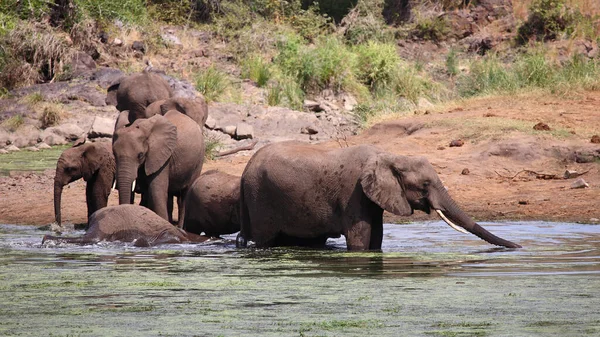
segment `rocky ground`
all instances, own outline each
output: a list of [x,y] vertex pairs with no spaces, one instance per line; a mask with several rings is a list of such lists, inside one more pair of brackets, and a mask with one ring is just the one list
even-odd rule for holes
[[[480,220],[540,220],[600,223],[600,144],[591,141],[600,130],[600,92],[589,92],[573,98],[546,96],[501,97],[471,100],[408,117],[383,121],[355,135],[322,139],[317,146],[336,147],[360,144],[373,144],[395,154],[426,156],[431,161],[451,194],[468,213]],[[53,221],[52,185],[53,171],[49,170],[41,174],[23,173],[0,177],[0,223],[47,224]],[[66,222],[85,223],[84,183],[80,181],[70,185],[63,193],[63,216]],[[252,152],[225,157],[206,162],[204,169],[217,169],[240,175]],[[232,115],[237,116],[254,126],[259,135],[264,118],[279,108],[237,107]],[[302,133],[298,125],[294,132],[279,130],[271,137],[262,135],[263,143],[288,138],[309,140],[311,135]],[[318,119],[313,112],[290,112],[272,125],[278,125],[292,119]],[[397,222],[435,218],[419,212],[409,218],[399,218],[386,214],[386,221]],[[545,123],[551,130],[534,130],[534,126],[540,122]],[[222,120],[217,106],[213,110],[215,120]],[[578,172],[565,179],[564,175],[566,170]],[[117,196],[115,192],[108,203],[117,204]],[[252,109],[261,110],[255,116]],[[585,184],[578,181],[581,177]]]

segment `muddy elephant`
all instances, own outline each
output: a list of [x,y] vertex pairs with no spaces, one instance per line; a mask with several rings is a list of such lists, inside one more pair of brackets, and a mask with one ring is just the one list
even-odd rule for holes
[[193,184],[187,194],[185,201],[185,212],[183,229],[189,232],[199,234],[204,233],[208,236],[217,237],[224,234],[231,234],[239,231],[240,226],[239,221],[239,199],[240,177],[235,176],[215,170],[211,170],[202,174]]
[[143,247],[157,245],[161,244],[199,242],[205,241],[209,238],[185,232],[174,226],[150,210],[142,206],[134,205],[119,205],[104,208],[94,213],[89,217],[88,228],[83,236],[79,237],[66,237],[45,235],[41,243],[51,240],[59,242],[81,244],[93,244],[102,241],[111,241],[134,242],[134,245]]
[[56,171],[54,181],[54,205],[55,219],[58,224],[61,224],[61,204],[62,194],[64,186],[79,179],[83,178],[86,183],[86,193],[87,215],[88,217],[100,208],[106,207],[113,183],[115,178],[116,166],[110,142],[102,141],[104,142],[85,142],[64,151],[60,156],[57,162]]
[[258,248],[281,245],[300,245],[323,246],[328,237],[345,236],[348,250],[376,250],[381,248],[383,233],[383,210],[402,216],[411,215],[415,209],[426,212],[435,211],[453,228],[463,232],[469,232],[494,245],[516,248],[521,246],[492,234],[476,223],[460,209],[447,192],[431,164],[424,157],[412,157],[389,154],[373,146],[364,145],[332,150],[308,144],[293,142],[283,142],[265,146],[255,153],[247,165],[241,178],[240,212],[241,228],[236,245],[243,247],[252,239]]
[[164,115],[171,110],[175,110],[187,115],[195,121],[201,126],[205,126],[204,125],[208,116],[208,107],[206,102],[203,97],[197,97],[193,99],[181,97],[173,97],[168,99],[156,101],[148,106],[145,111],[145,118],[148,118],[158,114]]
[[[189,117],[176,111],[171,110],[164,115],[156,115],[148,119],[138,119],[131,124],[117,129],[113,137],[113,150],[117,166],[117,186],[119,193],[119,204],[131,203],[132,184],[135,179],[141,185],[142,203],[165,219],[170,220],[170,215],[168,201],[175,197],[183,201],[187,191],[193,182],[199,177],[202,168],[205,150],[202,129]],[[185,206],[182,201],[179,210],[178,225],[182,228]]]
[[145,110],[147,106],[156,101],[170,98],[174,94],[167,81],[158,74],[146,71],[123,77],[111,85],[107,90],[106,104],[116,102],[116,108],[120,111],[129,111],[129,123],[139,118],[145,118]]

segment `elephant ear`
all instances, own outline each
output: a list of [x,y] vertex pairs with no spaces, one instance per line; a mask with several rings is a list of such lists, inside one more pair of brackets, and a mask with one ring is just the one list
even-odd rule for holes
[[360,180],[363,190],[367,197],[382,208],[394,214],[406,216],[412,214],[412,209],[408,201],[398,173],[388,155],[384,154],[375,154],[368,159],[364,167]]
[[93,143],[88,143],[81,146],[85,146],[82,153],[82,173],[84,181],[89,181],[95,173],[99,170],[101,166],[107,159],[107,154],[100,150],[97,144]]
[[156,115],[147,120],[153,124],[148,137],[148,150],[144,166],[146,175],[150,175],[157,172],[170,158],[176,146],[177,140],[177,129],[175,125],[171,123],[168,119],[161,115]]
[[115,123],[114,134],[116,134],[116,131],[121,128],[128,126],[130,124],[129,117],[129,111],[125,110],[125,111],[120,112],[117,118]]
[[118,106],[117,105],[117,92],[120,85],[121,79],[118,79],[118,80],[109,86],[107,90],[107,96],[105,100],[106,105]]

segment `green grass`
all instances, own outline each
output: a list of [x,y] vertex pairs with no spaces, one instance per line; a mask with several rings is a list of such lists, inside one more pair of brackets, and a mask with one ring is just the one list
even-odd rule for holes
[[256,83],[258,87],[264,87],[272,76],[272,74],[269,63],[266,62],[262,57],[257,55],[253,55],[248,58],[242,62],[241,67],[242,68],[241,73],[242,78],[250,79]]
[[231,82],[227,74],[218,69],[214,66],[210,66],[210,67],[197,73],[195,80],[196,89],[203,95],[208,102],[217,101],[225,92],[231,84]]
[[205,159],[211,160],[215,160],[216,156],[219,151],[223,146],[223,145],[219,140],[212,136],[205,134],[204,140],[205,148]]
[[11,117],[3,121],[1,125],[10,131],[14,132],[15,131],[21,126],[25,123],[24,118],[21,114],[16,114]]
[[0,154],[0,175],[7,175],[11,172],[36,172],[43,171],[47,169],[53,169],[56,167],[56,163],[61,153],[72,146],[69,145],[53,147],[51,149],[43,150],[36,152],[25,151],[13,152],[6,154]]

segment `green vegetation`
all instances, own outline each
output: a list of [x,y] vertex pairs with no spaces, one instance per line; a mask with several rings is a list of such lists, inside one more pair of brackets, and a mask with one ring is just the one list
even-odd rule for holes
[[230,81],[227,74],[218,69],[214,66],[210,66],[210,67],[206,69],[201,71],[196,75],[195,84],[197,90],[204,95],[205,99],[209,102],[218,100],[219,98],[225,91],[230,85]]
[[9,118],[4,120],[1,125],[10,131],[16,131],[20,126],[24,124],[24,117],[20,114],[16,114]]
[[52,103],[50,103],[45,105],[41,114],[40,115],[39,119],[41,123],[41,128],[44,129],[53,126],[58,125],[65,114],[64,110],[61,105]]
[[51,149],[41,150],[36,152],[26,151],[13,152],[0,155],[0,175],[7,175],[11,172],[21,171],[19,172],[43,171],[47,169],[55,169],[57,160],[62,152],[71,146],[67,145],[63,146],[52,147]]
[[[439,10],[449,11],[466,5],[463,0],[446,0],[439,2],[434,10],[415,6],[408,22],[392,20],[396,25],[388,25],[390,2],[383,0],[306,1],[302,0],[251,0],[184,1],[178,0],[70,0],[62,1],[32,0],[25,1],[7,0],[0,4],[0,92],[3,96],[11,89],[42,82],[65,80],[71,76],[70,57],[75,50],[97,51],[119,57],[118,67],[128,71],[139,71],[143,66],[140,60],[120,54],[108,45],[99,44],[97,37],[100,32],[108,32],[110,36],[134,36],[147,46],[146,56],[165,55],[162,51],[173,47],[161,37],[161,23],[201,29],[225,45],[226,60],[213,61],[208,69],[186,64],[181,72],[210,101],[245,102],[239,78],[249,79],[262,89],[267,104],[302,109],[304,99],[324,92],[336,94],[351,93],[359,103],[354,112],[361,123],[367,125],[369,120],[383,114],[413,112],[424,98],[434,103],[474,96],[512,93],[525,90],[563,94],[578,90],[593,90],[599,87],[599,61],[573,52],[572,58],[557,60],[556,52],[525,42],[570,38],[598,39],[597,16],[586,7],[576,7],[573,0],[532,0],[519,25],[516,41],[508,41],[506,45],[520,44],[519,49],[501,48],[482,57],[468,53],[459,45],[452,45],[444,58],[431,60],[417,52],[407,60],[402,57],[407,51],[397,44],[397,39],[446,41],[452,34],[448,15],[439,15]],[[42,118],[50,126],[58,115],[48,112]]]
[[216,156],[219,151],[223,146],[222,142],[213,136],[205,133],[204,135],[205,153],[205,159],[209,160],[213,160],[217,157]]

